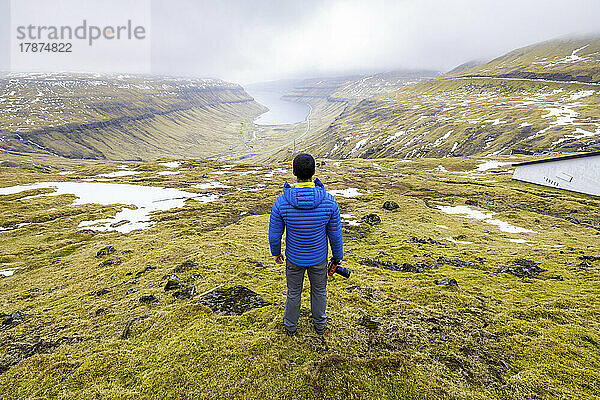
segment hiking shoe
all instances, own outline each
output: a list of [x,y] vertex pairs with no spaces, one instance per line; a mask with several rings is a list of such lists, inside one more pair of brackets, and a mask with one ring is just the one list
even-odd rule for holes
[[291,331],[286,328],[285,330],[287,335],[288,336],[292,337],[296,335],[297,331],[298,330]]
[[326,328],[318,329],[315,327],[315,332],[316,330],[317,335],[324,335],[325,329]]

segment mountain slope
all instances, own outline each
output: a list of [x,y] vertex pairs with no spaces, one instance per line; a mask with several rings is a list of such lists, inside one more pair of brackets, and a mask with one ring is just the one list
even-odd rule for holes
[[240,86],[222,81],[209,79],[184,79],[160,77],[66,74],[11,74],[0,79],[0,148],[5,151],[29,153],[44,152],[70,158],[118,159],[146,159],[170,156],[197,158],[225,149],[238,139],[241,124],[251,120],[265,108],[255,102]]
[[[544,77],[560,78],[564,81],[577,78],[583,81],[594,80],[598,72],[595,49],[600,45],[600,39],[568,42],[568,46],[561,41],[554,44],[548,42],[516,51],[481,66],[406,87],[387,95],[366,99],[347,109],[318,137],[314,136],[306,139],[301,146],[319,155],[338,158],[363,157],[433,157],[501,154],[587,151],[600,149],[600,85],[593,83],[582,83],[543,81]],[[545,53],[548,61],[563,59],[578,49],[582,59],[575,59],[567,67],[557,64],[555,70],[547,69],[549,75],[531,75],[538,67],[534,64],[522,66],[519,62],[531,61]],[[508,77],[507,60],[514,60],[514,73],[529,74],[527,78]]]
[[571,81],[600,83],[600,35],[587,37],[558,39],[536,44],[512,51],[483,65],[459,72],[453,76],[487,76],[513,78],[542,79],[562,81]]

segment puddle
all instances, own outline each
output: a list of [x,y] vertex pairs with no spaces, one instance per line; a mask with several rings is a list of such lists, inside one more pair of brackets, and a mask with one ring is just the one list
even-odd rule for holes
[[238,286],[240,285],[229,288],[216,289],[206,294],[199,299],[198,303],[210,307],[214,313],[222,315],[242,315],[244,312],[269,305],[260,295],[243,286]]
[[498,219],[492,218],[495,213],[491,212],[486,213],[481,211],[471,209],[467,206],[437,206],[438,209],[447,214],[458,215],[467,218],[479,220],[486,223],[498,226],[501,231],[509,233],[538,233],[532,230],[512,225],[504,221]]
[[215,194],[200,194],[186,192],[178,189],[139,185],[96,182],[43,182],[34,184],[0,188],[0,195],[5,195],[17,193],[29,190],[47,188],[54,189],[54,192],[31,196],[29,198],[44,196],[53,196],[71,194],[77,197],[71,204],[75,205],[90,204],[100,204],[104,205],[121,204],[138,208],[125,208],[113,217],[91,221],[82,221],[78,226],[100,231],[115,230],[125,234],[136,229],[147,229],[156,223],[149,221],[150,214],[154,211],[163,211],[183,207],[187,199],[192,199],[203,202],[215,201],[219,196]]

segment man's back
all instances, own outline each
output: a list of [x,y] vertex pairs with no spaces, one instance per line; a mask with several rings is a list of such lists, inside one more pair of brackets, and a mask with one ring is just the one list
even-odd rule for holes
[[334,259],[339,260],[343,259],[343,251],[341,225],[339,207],[334,197],[326,191],[320,180],[316,179],[314,183],[309,182],[300,184],[293,187],[286,182],[284,186],[283,194],[278,197],[272,209],[269,227],[269,240],[272,254],[281,254],[281,236],[286,229],[286,256],[290,261],[299,266],[309,266],[319,264],[327,258],[328,250],[327,242],[329,237]]

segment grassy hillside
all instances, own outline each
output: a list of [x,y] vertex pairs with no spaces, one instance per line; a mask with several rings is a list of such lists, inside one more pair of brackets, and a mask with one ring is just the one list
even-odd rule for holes
[[203,79],[188,79],[117,75],[29,74],[10,74],[0,78],[0,148],[4,151],[28,153],[48,153],[70,158],[81,158],[127,160],[155,159],[167,155],[189,158],[197,158],[221,152],[239,141],[243,123],[250,123],[264,108],[247,95],[240,86],[217,80]]
[[[326,157],[344,158],[405,157],[431,157],[585,151],[600,150],[600,86],[582,81],[594,81],[598,71],[597,50],[600,40],[594,39],[549,42],[519,50],[480,66],[412,85],[386,95],[367,99],[343,111],[322,134],[307,138],[300,146]],[[579,80],[583,83],[545,81],[542,79],[567,80]],[[542,70],[549,74],[571,74],[568,78],[541,74]],[[523,71],[539,71],[538,76],[526,75]],[[560,62],[564,57],[569,57],[569,64]],[[545,63],[556,63],[552,68]],[[565,55],[576,51],[574,56]]]
[[[381,398],[400,399],[600,399],[600,296],[599,199],[510,180],[510,165],[486,170],[477,159],[464,158],[401,160],[325,160],[317,173],[329,190],[356,188],[361,195],[354,197],[337,196],[344,218],[345,265],[354,271],[348,280],[336,276],[328,281],[328,327],[323,338],[312,332],[306,280],[298,337],[288,338],[283,331],[282,316],[285,298],[284,269],[270,258],[266,236],[270,208],[286,179],[293,179],[287,164],[228,165],[188,161],[181,164],[126,163],[137,175],[109,178],[96,176],[125,169],[121,164],[68,160],[60,165],[50,157],[24,158],[3,155],[0,170],[3,187],[34,182],[84,182],[88,180],[183,189],[188,192],[219,195],[212,203],[188,200],[184,207],[161,211],[150,217],[157,225],[125,234],[77,228],[81,221],[114,215],[123,205],[73,204],[73,195],[35,196],[52,189],[37,189],[0,196],[0,269],[17,268],[12,276],[0,278],[0,397],[5,398],[182,398],[288,398],[313,399]],[[180,299],[164,289],[167,274],[175,274],[198,294],[242,285],[262,296],[270,304],[235,316],[218,315],[195,299]],[[479,220],[442,211],[459,205],[478,213]],[[382,223],[370,226],[361,219],[372,212],[379,215]],[[400,207],[393,212],[381,208],[385,201],[395,201]],[[115,246],[112,254],[96,256],[104,246]],[[457,286],[439,285],[443,278],[456,279]],[[142,296],[154,296],[155,302],[141,303]]]
[[484,65],[479,66],[456,73],[455,76],[485,76],[519,78],[556,80],[561,81],[572,81],[600,83],[600,35],[586,37],[558,39],[536,44],[512,51]]

